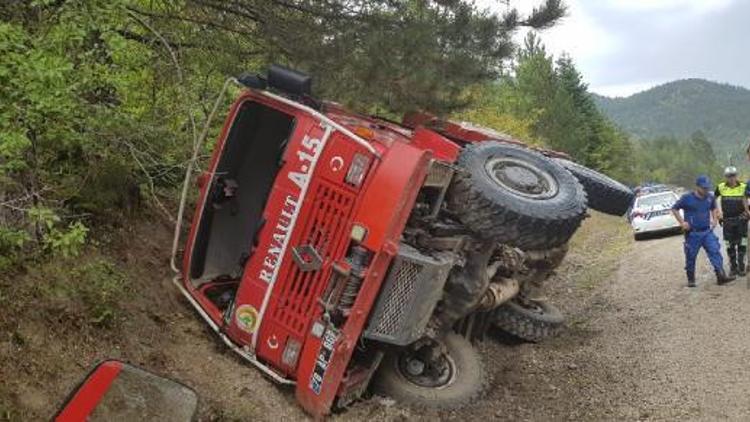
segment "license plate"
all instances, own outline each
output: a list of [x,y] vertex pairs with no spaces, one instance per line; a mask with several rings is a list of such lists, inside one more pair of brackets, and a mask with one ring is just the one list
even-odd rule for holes
[[648,220],[652,219],[652,218],[661,216],[666,215],[670,213],[670,210],[659,210],[661,211],[657,211],[651,212],[647,214],[645,219]]

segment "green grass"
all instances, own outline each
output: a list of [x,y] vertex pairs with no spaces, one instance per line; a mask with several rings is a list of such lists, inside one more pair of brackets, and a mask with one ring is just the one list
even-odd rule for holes
[[[591,218],[587,219],[571,241],[568,256],[558,271],[567,282],[561,288],[568,291],[561,293],[574,303],[582,306],[592,297],[592,293],[605,282],[613,278],[622,258],[633,246],[632,231],[627,221],[623,218],[592,212]],[[586,313],[576,311],[570,313],[567,323],[568,327],[584,329],[590,321]]]
[[575,281],[576,287],[588,290],[596,288],[603,281],[612,276],[619,264],[620,257],[633,246],[632,231],[626,220],[622,217],[615,217],[592,211],[592,216],[586,220],[571,241],[569,254],[565,271]]
[[34,277],[33,293],[39,297],[41,303],[46,303],[63,312],[69,317],[96,327],[110,327],[116,322],[119,308],[118,303],[126,292],[127,283],[125,274],[111,261],[102,257],[96,257],[84,262],[71,259],[57,259],[44,264],[35,271]]

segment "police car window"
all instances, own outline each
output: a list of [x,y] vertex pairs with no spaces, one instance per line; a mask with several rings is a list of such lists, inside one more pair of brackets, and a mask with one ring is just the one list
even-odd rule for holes
[[651,207],[659,205],[672,205],[676,200],[676,196],[670,193],[666,193],[668,194],[655,195],[639,198],[637,207]]

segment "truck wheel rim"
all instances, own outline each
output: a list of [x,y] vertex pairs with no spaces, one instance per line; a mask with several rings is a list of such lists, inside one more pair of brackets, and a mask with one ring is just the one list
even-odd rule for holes
[[[457,370],[455,362],[450,355],[446,353],[442,353],[431,363],[422,361],[416,353],[410,352],[404,352],[399,357],[396,364],[398,372],[408,381],[421,387],[432,388],[441,388],[450,385],[454,381],[457,374]],[[415,361],[419,362],[423,367],[422,371],[416,372],[413,367],[420,365],[414,365]]]
[[546,199],[551,198],[557,195],[559,189],[558,184],[553,176],[548,172],[535,166],[531,163],[513,158],[509,157],[496,157],[488,160],[485,165],[485,169],[489,177],[497,184],[503,188],[519,196],[534,199]]

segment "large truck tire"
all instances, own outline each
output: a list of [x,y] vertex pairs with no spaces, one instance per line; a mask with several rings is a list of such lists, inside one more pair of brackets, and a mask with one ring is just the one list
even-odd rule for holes
[[575,176],[583,186],[588,196],[588,206],[592,209],[608,214],[617,216],[621,216],[625,214],[634,200],[634,193],[631,189],[619,182],[605,175],[586,167],[571,161],[558,158],[558,162]]
[[406,347],[391,351],[385,355],[373,380],[372,387],[374,393],[392,398],[402,403],[429,408],[454,409],[468,404],[481,393],[484,386],[484,370],[479,355],[469,341],[455,333],[450,333],[440,340],[445,350],[441,357],[447,366],[438,376],[434,370],[424,367],[422,374],[417,374],[421,362],[414,365],[411,360],[418,354]]
[[527,148],[491,141],[466,146],[459,157],[458,164],[459,168],[448,194],[448,205],[461,222],[478,236],[527,250],[547,249],[565,244],[579,227],[586,214],[586,195],[581,185],[572,174],[555,161]]
[[556,307],[545,301],[540,301],[517,298],[506,302],[495,310],[494,321],[497,327],[517,337],[530,342],[538,342],[557,335],[563,327],[564,321],[564,316]]

